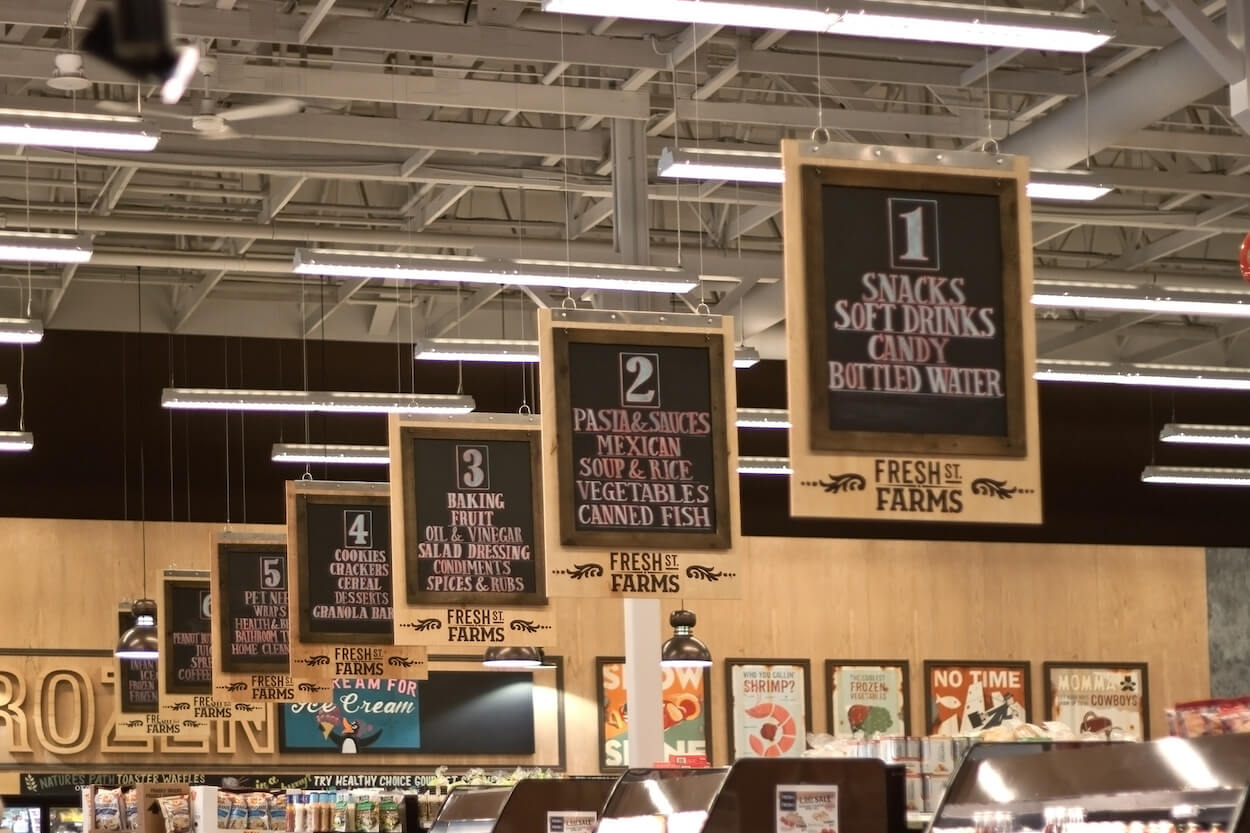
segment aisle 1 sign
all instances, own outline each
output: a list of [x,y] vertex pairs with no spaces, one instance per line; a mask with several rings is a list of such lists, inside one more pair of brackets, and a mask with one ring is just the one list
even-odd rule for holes
[[546,536],[550,564],[549,585],[552,595],[674,598],[736,598],[741,596],[738,524],[739,504],[736,431],[732,427],[736,392],[732,364],[732,320],[721,316],[540,309],[539,321],[542,386],[544,449],[544,496],[547,507]]
[[454,422],[390,418],[391,473],[396,486],[391,495],[392,540],[399,542],[401,557],[395,558],[395,639],[398,644],[474,648],[509,645],[550,646],[555,644],[554,616],[547,604],[545,558],[542,537],[543,497],[539,482],[541,438],[537,416],[481,413],[457,417]]
[[1032,270],[1027,159],[996,154],[787,141],[783,142],[785,245],[792,515],[807,517],[1034,524],[1042,522],[1040,442],[1034,372],[1036,345],[1031,305]]
[[238,533],[221,532],[215,539],[215,556],[212,560],[212,604],[213,694],[234,702],[289,702],[295,699],[295,685],[290,675],[289,591],[286,534]]
[[301,480],[287,482],[287,539],[293,562],[289,577],[289,621],[291,635],[291,665],[297,702],[322,702],[333,688],[335,679],[426,679],[427,656],[424,649],[395,645],[393,631],[394,610],[389,485],[372,483],[348,483]]

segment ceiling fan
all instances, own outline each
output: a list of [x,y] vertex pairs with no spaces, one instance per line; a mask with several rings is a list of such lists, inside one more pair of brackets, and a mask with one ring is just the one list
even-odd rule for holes
[[[245,105],[219,110],[215,100],[209,89],[209,79],[216,73],[217,63],[215,58],[205,57],[200,59],[199,70],[204,78],[204,88],[198,104],[198,112],[190,114],[158,105],[143,106],[142,113],[162,118],[189,120],[192,127],[202,139],[221,140],[238,138],[243,135],[234,129],[233,123],[257,119],[291,115],[302,112],[305,108],[305,102],[289,97],[276,97],[254,104]],[[133,115],[136,109],[129,102],[99,101],[97,107],[105,111]]]

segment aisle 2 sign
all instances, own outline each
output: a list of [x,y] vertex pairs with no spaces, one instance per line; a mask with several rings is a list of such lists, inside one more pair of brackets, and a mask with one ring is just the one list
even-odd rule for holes
[[543,408],[545,504],[555,509],[546,516],[546,537],[551,569],[548,585],[552,595],[684,598],[735,598],[740,596],[737,524],[739,506],[736,431],[732,430],[734,387],[731,319],[715,316],[542,309],[540,313],[540,364]]
[[1026,159],[1001,155],[839,145],[792,140],[783,143],[788,364],[790,409],[791,511],[795,516],[924,521],[1040,523],[1042,519],[1034,325],[1031,310],[1032,265]]

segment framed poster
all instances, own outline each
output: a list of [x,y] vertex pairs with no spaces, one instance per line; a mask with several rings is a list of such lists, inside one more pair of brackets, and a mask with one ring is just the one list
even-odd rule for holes
[[811,726],[810,661],[803,659],[729,659],[725,661],[727,711],[729,715],[729,737],[732,760],[744,757],[800,757],[807,748],[807,737]]
[[[162,642],[157,664],[160,684],[158,719],[165,723],[165,729],[176,724],[178,738],[185,740],[206,740],[215,721],[263,717],[263,706],[231,702],[213,690],[212,603],[210,571],[204,570],[171,570],[164,570],[158,604],[157,620]],[[119,724],[118,737],[125,737],[124,726]]]
[[[117,657],[117,674],[116,678],[118,707],[119,712],[124,715],[154,714],[158,711],[159,697],[157,659],[129,659]],[[118,610],[118,631],[119,639],[132,625],[134,621],[131,603],[121,603]]]
[[1031,693],[1030,667],[1027,662],[999,661],[934,661],[926,660],[924,664],[926,713],[926,728],[929,735],[948,736],[965,735],[975,731],[993,728],[1009,720],[1031,721]]
[[236,702],[288,702],[295,699],[295,686],[290,675],[290,630],[287,540],[286,534],[221,532],[216,536],[211,578],[213,677],[214,694]]
[[[704,756],[708,762],[712,761],[710,721],[710,675],[707,668],[662,668],[663,719],[666,756]],[[626,707],[625,668],[624,657],[596,657],[599,721],[600,771],[618,771],[626,768],[628,759],[628,715]]]
[[549,587],[558,595],[681,598],[736,598],[740,593],[737,455],[731,319],[715,316],[566,309],[539,309],[540,346],[543,408],[545,502],[550,508],[545,526],[551,565]]
[[394,606],[389,485],[372,483],[347,483],[300,480],[286,483],[288,546],[293,562],[289,577],[290,656],[297,700],[315,701],[339,679],[422,679],[427,674],[427,657],[424,648],[394,645]]
[[1093,735],[1140,741],[1150,739],[1148,664],[1139,662],[1044,662],[1043,667],[1046,720],[1064,723],[1080,736]]
[[832,660],[825,662],[825,675],[828,695],[827,708],[827,724],[830,734],[836,737],[910,736],[910,693],[909,664],[907,660]]
[[540,421],[536,415],[479,413],[460,416],[451,421],[390,419],[391,472],[396,488],[391,491],[392,540],[401,544],[402,556],[395,559],[395,639],[398,644],[457,647],[501,645],[552,646],[555,641],[554,615],[547,606]]
[[1033,315],[1029,306],[1032,278],[1027,159],[1009,155],[789,141],[783,142],[788,364],[790,406],[791,512],[797,516],[1025,523],[1041,523],[1040,466]]

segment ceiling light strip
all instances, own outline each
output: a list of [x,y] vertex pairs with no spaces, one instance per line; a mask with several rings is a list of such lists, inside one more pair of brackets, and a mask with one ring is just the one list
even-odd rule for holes
[[1031,300],[1034,306],[1073,309],[1095,309],[1107,311],[1237,318],[1250,317],[1250,294],[1238,292],[1175,290],[1158,287],[1121,287],[1101,286],[1096,288],[1085,285],[1056,282],[1038,282]]
[[47,263],[86,263],[92,258],[93,246],[90,236],[85,234],[65,234],[16,231],[0,231],[0,261],[36,262]]
[[1017,10],[979,6],[903,4],[865,0],[850,8],[832,9],[801,8],[770,4],[708,0],[645,0],[624,4],[609,0],[543,0],[542,9],[547,12],[660,21],[802,31],[876,38],[1086,53],[1109,41],[1112,33],[1092,20],[1075,14],[1021,12]]
[[1141,477],[1142,482],[1153,484],[1178,485],[1193,485],[1231,487],[1250,487],[1250,469],[1186,467],[1174,466],[1146,466],[1143,471]]
[[33,434],[29,432],[13,431],[0,431],[0,452],[24,452],[33,449],[34,441]]
[[792,470],[789,459],[785,457],[769,457],[739,456],[737,471],[740,475],[762,475],[785,476],[792,474]]
[[739,407],[736,412],[736,427],[741,428],[766,429],[788,429],[790,425],[788,410],[784,409],[746,408]]
[[1233,446],[1250,446],[1250,426],[1218,425],[1178,423],[1166,423],[1160,433],[1160,441],[1169,443],[1182,444]]
[[696,274],[677,268],[520,259],[494,259],[478,257],[431,255],[301,248],[296,250],[292,268],[295,273],[339,277],[411,280],[432,282],[483,283],[537,287],[673,293],[684,293],[694,288],[698,283]]
[[306,392],[302,391],[183,388],[165,388],[162,393],[161,407],[176,409],[200,410],[282,412],[327,412],[429,414],[437,415],[470,413],[476,407],[472,396],[457,395],[338,392]]
[[74,148],[88,150],[129,151],[151,151],[158,144],[161,133],[157,125],[142,118],[79,113],[73,114],[11,109],[0,109],[0,144]]
[[40,342],[43,337],[43,325],[41,321],[35,319],[19,318],[0,318],[0,344],[31,344]]
[[319,444],[277,443],[272,446],[271,461],[278,462],[313,464],[389,465],[389,450],[387,446],[337,444]]
[[442,339],[423,339],[416,342],[414,349],[414,358],[418,360],[485,362],[534,363],[539,361],[538,341],[523,340],[446,338]]
[[6,404],[8,400],[8,390],[7,385],[0,384],[0,405]]
[[733,364],[736,369],[745,369],[753,367],[758,364],[761,358],[759,352],[756,348],[745,345],[740,345],[735,348]]
[[1049,360],[1039,360],[1034,376],[1040,382],[1070,382],[1217,390],[1250,390],[1250,372],[1216,367]]

